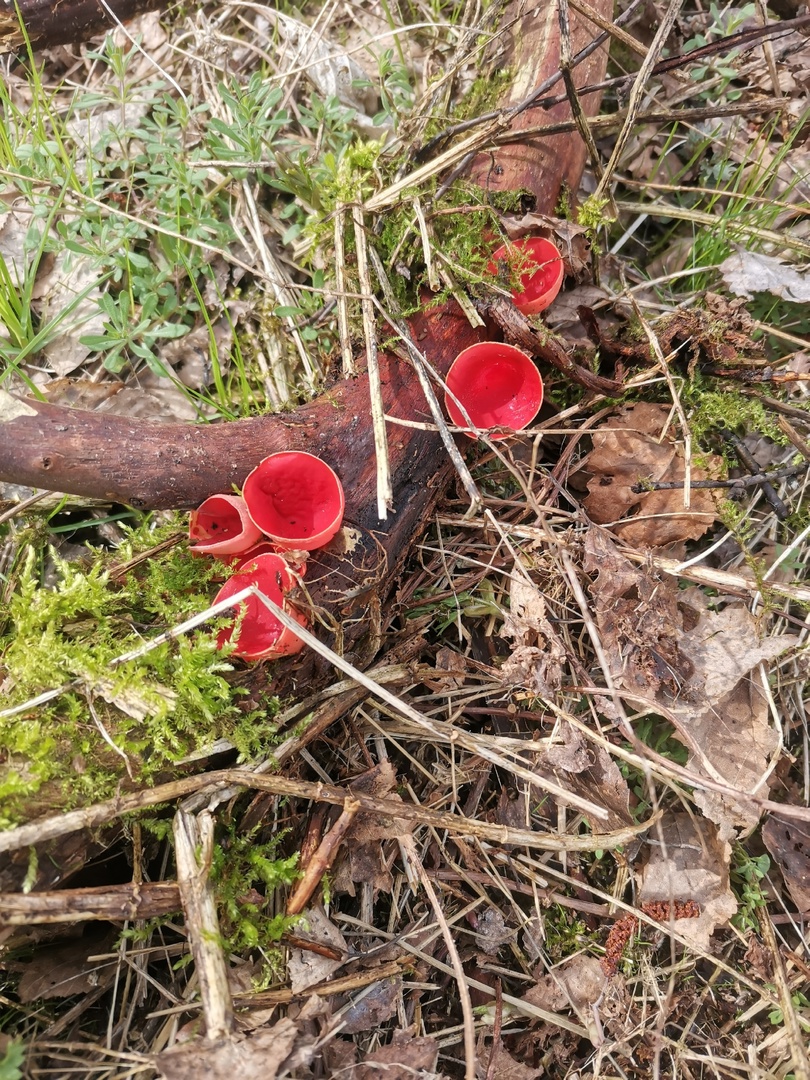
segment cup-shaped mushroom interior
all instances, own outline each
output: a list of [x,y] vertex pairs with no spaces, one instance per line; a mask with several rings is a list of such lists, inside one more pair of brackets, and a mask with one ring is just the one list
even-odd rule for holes
[[259,529],[273,540],[277,547],[287,550],[313,550],[327,544],[340,528],[345,505],[343,488],[336,474],[324,461],[306,452],[285,451],[268,456],[250,473],[243,486],[243,494],[251,519]]
[[512,293],[513,303],[525,314],[534,314],[544,310],[550,305],[559,293],[564,277],[564,265],[559,251],[551,241],[541,237],[529,237],[512,242],[497,249],[493,254],[489,267],[490,273],[497,274],[502,263],[520,268],[520,288]]
[[[232,622],[218,633],[217,643],[220,648],[227,643],[235,642],[234,655],[250,660],[279,657],[297,652],[304,646],[302,640],[280,622],[274,613],[256,596],[250,595],[234,609]],[[249,586],[254,585],[266,596],[285,611],[289,610],[285,603],[285,594],[295,583],[283,557],[273,554],[262,554],[251,558],[220,588],[214,603],[234,596]],[[305,617],[297,612],[289,612],[301,625],[305,625]]]
[[[475,427],[479,429],[504,428],[516,431],[525,427],[535,418],[543,399],[543,383],[539,372],[530,357],[517,348],[503,343],[485,342],[469,347],[460,353],[448,372],[445,402],[450,417],[455,425],[465,428],[469,425],[453,397],[463,406]],[[491,438],[504,438],[509,432],[491,432]]]
[[244,501],[239,495],[217,494],[206,499],[197,510],[191,511],[189,523],[189,538],[193,543],[192,552],[216,555],[233,555],[246,551],[260,540],[261,532],[251,520]]

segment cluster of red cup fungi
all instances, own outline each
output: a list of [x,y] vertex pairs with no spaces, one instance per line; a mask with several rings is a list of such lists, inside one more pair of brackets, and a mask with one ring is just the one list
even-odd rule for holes
[[[341,526],[345,504],[342,486],[334,471],[320,459],[308,453],[288,451],[267,456],[246,478],[241,495],[219,494],[211,496],[191,515],[189,532],[193,554],[209,554],[236,568],[217,594],[215,603],[232,597],[252,585],[304,626],[306,617],[289,607],[285,598],[305,569],[306,553],[328,544]],[[503,438],[530,425],[543,401],[543,380],[529,355],[506,343],[482,342],[460,352],[447,374],[445,401],[451,421],[471,436],[485,429],[494,440]],[[504,265],[518,268],[521,282],[511,296],[516,307],[527,316],[546,309],[559,293],[564,274],[563,261],[554,243],[536,236],[502,246],[494,252],[488,270],[494,277]],[[234,655],[250,660],[279,657],[297,652],[304,646],[300,637],[283,625],[257,596],[251,595],[239,604],[239,615],[219,633],[218,645],[232,644]]]
[[[287,451],[266,456],[245,480],[241,495],[217,494],[205,500],[190,516],[189,533],[192,554],[208,554],[236,568],[215,597],[215,603],[232,597],[252,585],[304,626],[306,617],[289,607],[285,597],[305,570],[306,554],[329,543],[341,527],[345,505],[343,488],[336,474],[324,461],[308,453]],[[279,657],[300,651],[304,642],[276,618],[272,611],[253,594],[239,604],[239,616],[217,636],[219,647],[232,642],[234,655],[250,660]]]
[[[481,342],[462,351],[451,366],[446,382],[445,404],[451,421],[472,437],[476,433],[468,426],[487,431],[491,439],[501,439],[528,426],[538,413],[543,399],[543,385],[541,377],[530,356],[514,346],[495,342]],[[560,290],[564,275],[564,265],[558,249],[551,241],[540,237],[529,237],[498,248],[493,254],[487,270],[494,276],[501,266],[516,266],[519,273],[519,287],[512,294],[513,303],[525,316],[539,313],[551,304]]]

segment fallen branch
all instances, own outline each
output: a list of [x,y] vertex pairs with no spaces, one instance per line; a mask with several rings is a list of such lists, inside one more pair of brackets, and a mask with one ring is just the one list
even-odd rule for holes
[[[441,435],[417,426],[434,420],[419,377],[409,361],[391,353],[379,353],[379,383],[384,414],[406,423],[388,425],[389,461],[393,513],[379,521],[378,473],[368,373],[334,381],[320,398],[292,412],[211,425],[161,424],[57,406],[0,392],[0,480],[148,509],[193,507],[213,493],[230,491],[265,455],[281,449],[307,450],[323,458],[338,472],[347,494],[346,518],[363,536],[359,561],[346,562],[345,552],[322,555],[318,573],[308,574],[309,602],[344,632],[341,648],[350,649],[361,636],[373,638],[356,656],[366,658],[378,640],[380,600],[387,595],[415,538],[420,535],[454,471]],[[577,135],[562,134],[481,153],[472,163],[472,176],[486,189],[532,192],[537,211],[551,213],[564,184],[575,191],[584,165],[585,149]],[[425,308],[407,321],[410,337],[440,378],[460,350],[485,336],[485,329],[473,328],[455,301]],[[532,71],[534,86],[556,76],[559,68],[559,33],[555,19],[538,19],[515,2],[508,15],[514,27],[503,62],[518,72]],[[523,345],[590,389],[610,393],[616,385],[574,365],[552,338],[544,341],[533,331]],[[601,49],[585,59],[580,68],[583,79],[596,78],[604,71],[605,55]],[[312,676],[303,657],[278,665],[298,681]],[[572,27],[574,44],[581,49],[591,38],[581,22]],[[571,117],[567,103],[551,111],[555,120]],[[328,572],[340,565],[342,589],[329,585],[338,577]],[[516,126],[530,123],[527,114],[515,115]],[[610,16],[610,2],[600,0],[602,15]],[[345,609],[348,601],[355,610],[347,620]],[[594,112],[598,98],[590,98],[589,111]],[[365,204],[367,220],[373,201]],[[519,103],[506,100],[507,110]]]

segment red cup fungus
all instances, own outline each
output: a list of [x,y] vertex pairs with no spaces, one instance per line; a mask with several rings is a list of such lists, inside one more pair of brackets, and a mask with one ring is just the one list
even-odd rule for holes
[[[216,642],[219,648],[235,639],[234,655],[249,661],[295,654],[303,648],[303,641],[281,623],[259,598],[251,595],[238,605],[231,625],[220,631]],[[306,623],[305,617],[298,612],[290,611],[285,603],[285,594],[294,584],[294,579],[284,559],[278,554],[261,554],[246,560],[245,566],[234,573],[217,593],[214,603],[230,598],[252,584],[302,625]],[[237,630],[238,614],[243,616]]]
[[500,247],[493,253],[488,269],[493,275],[498,274],[500,263],[506,262],[509,267],[517,265],[520,275],[521,288],[513,292],[512,297],[515,306],[525,314],[535,314],[544,310],[553,302],[560,290],[564,276],[564,265],[558,249],[552,242],[542,237],[528,237]]
[[[459,354],[448,372],[446,383],[445,404],[452,423],[465,429],[468,423],[451,395],[455,396],[464,408],[473,424],[477,429],[508,428],[512,431],[490,433],[492,439],[501,439],[529,425],[538,412],[543,400],[543,384],[539,371],[529,356],[515,347],[504,343],[484,342],[466,348]],[[467,434],[474,437],[474,432],[467,430]]]
[[327,544],[340,529],[345,506],[344,492],[338,477],[325,462],[311,454],[295,451],[283,451],[266,457],[248,476],[243,487],[243,496],[253,524],[265,534],[282,550],[313,550]]
[[197,510],[191,512],[189,524],[189,539],[197,542],[190,548],[193,554],[208,554],[217,556],[236,555],[246,551],[261,539],[261,531],[251,520],[244,500],[239,496],[227,494],[217,494],[206,499]]

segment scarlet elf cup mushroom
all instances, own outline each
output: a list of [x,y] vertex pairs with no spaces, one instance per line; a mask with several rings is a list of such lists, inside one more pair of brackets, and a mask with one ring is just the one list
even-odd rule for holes
[[[249,661],[294,654],[303,648],[303,641],[282,624],[258,596],[251,595],[239,604],[239,619],[220,631],[217,641],[219,647],[232,642],[236,633],[234,654]],[[305,616],[288,608],[284,595],[294,586],[294,579],[284,559],[279,554],[262,554],[247,559],[220,589],[215,599],[215,603],[232,597],[251,585],[255,585],[263,595],[269,598],[302,625],[306,623]]]
[[539,313],[547,308],[559,293],[564,277],[564,264],[558,249],[551,241],[541,237],[528,237],[500,247],[493,253],[488,269],[491,274],[496,275],[503,264],[517,269],[520,275],[520,287],[513,292],[512,299],[516,307],[526,315]]
[[[286,595],[306,570],[302,563],[306,553],[327,544],[341,528],[346,499],[339,478],[325,462],[309,453],[288,451],[274,454],[262,460],[246,479],[242,496],[216,495],[206,500],[190,517],[189,537],[196,542],[191,551],[215,555],[226,564],[238,563],[236,571],[220,589],[215,602],[229,599],[252,585],[305,627],[307,617],[288,606]],[[218,634],[218,645],[234,644],[233,654],[249,661],[293,654],[304,646],[299,636],[283,626],[259,596],[251,595],[239,604],[233,621]],[[296,560],[294,573],[289,560]]]
[[[445,404],[451,420],[473,438],[475,433],[467,428],[470,420],[477,429],[503,428],[509,430],[489,432],[491,438],[500,439],[526,427],[535,417],[543,401],[543,385],[541,376],[531,358],[521,350],[508,344],[495,342],[483,342],[467,348],[459,354],[448,372],[446,383]],[[459,405],[466,411],[469,421],[465,418]]]
[[189,538],[196,542],[190,550],[197,555],[203,553],[218,556],[238,555],[257,543],[262,535],[259,529],[251,520],[244,500],[239,495],[219,494],[208,498],[190,515]]
[[253,523],[282,550],[313,550],[327,544],[340,528],[345,507],[343,488],[336,474],[323,460],[304,452],[283,451],[266,457],[248,476],[243,487],[243,496]]

